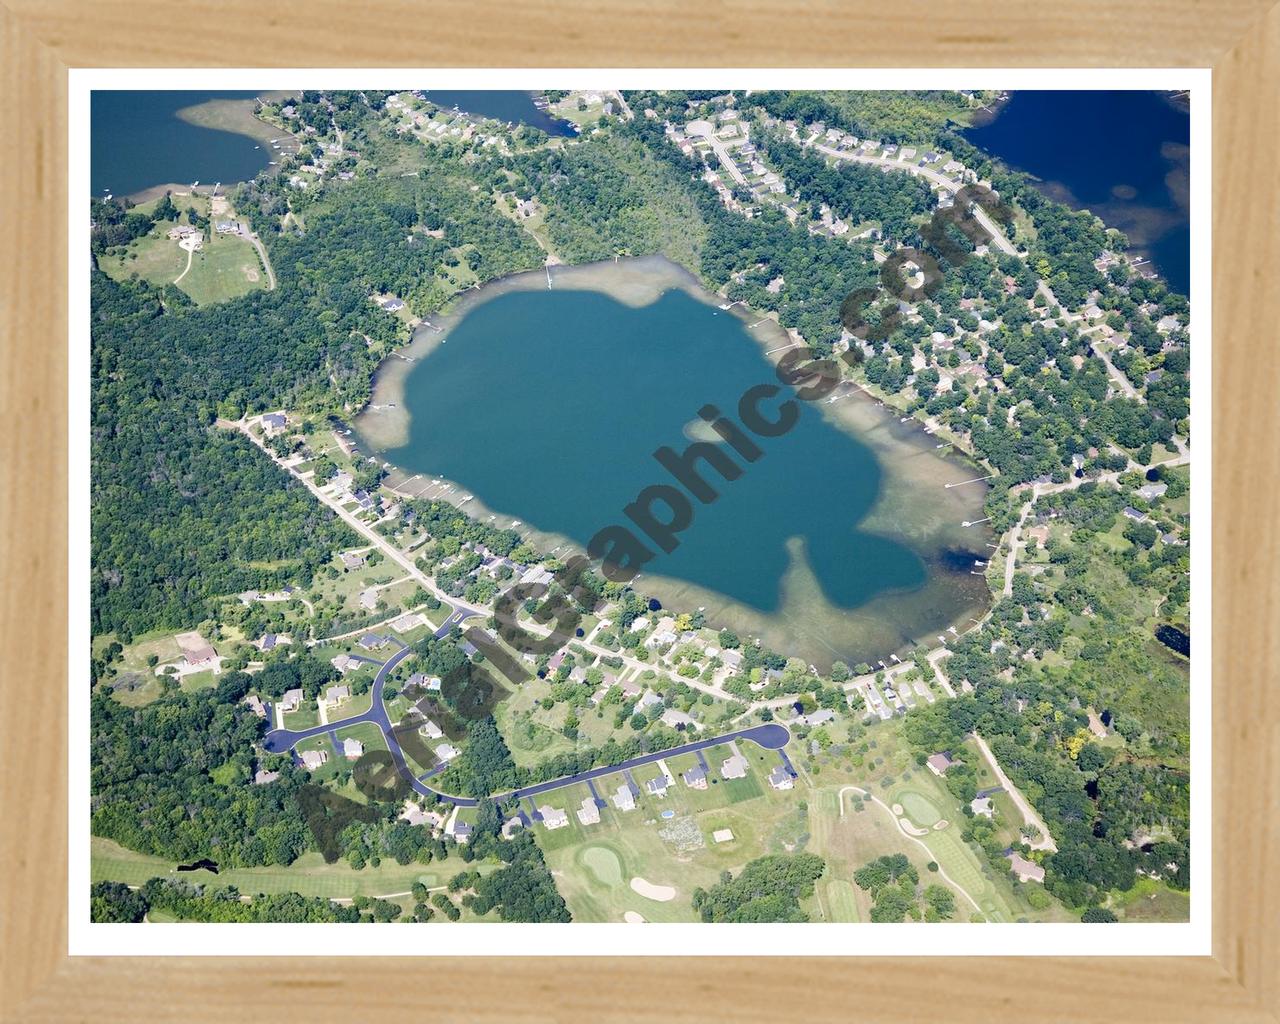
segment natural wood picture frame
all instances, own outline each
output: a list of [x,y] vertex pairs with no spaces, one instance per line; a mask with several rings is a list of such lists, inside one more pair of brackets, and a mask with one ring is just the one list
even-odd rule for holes
[[[1119,6],[1088,0],[1063,6],[981,2],[961,5],[807,2],[797,5],[692,6],[664,0],[625,9],[573,0],[550,7],[474,4],[233,2],[200,7],[163,0],[124,5],[57,0],[7,0],[0,8],[0,70],[4,150],[0,205],[5,271],[0,277],[0,470],[4,732],[0,744],[0,864],[0,1000],[4,1020],[201,1020],[246,1015],[317,1020],[377,1016],[477,1020],[793,1020],[1280,1020],[1280,701],[1272,686],[1280,670],[1275,619],[1280,600],[1274,482],[1280,472],[1280,369],[1268,350],[1280,312],[1270,257],[1280,255],[1275,168],[1280,160],[1280,7],[1241,0],[1205,7],[1190,0]],[[726,958],[462,959],[420,961],[353,958],[70,958],[67,954],[67,673],[82,670],[67,663],[67,70],[72,67],[185,65],[210,66],[699,66],[1210,67],[1214,68],[1214,507],[1213,950],[1206,958],[1004,958],[997,965],[969,959],[770,959],[748,964]]]

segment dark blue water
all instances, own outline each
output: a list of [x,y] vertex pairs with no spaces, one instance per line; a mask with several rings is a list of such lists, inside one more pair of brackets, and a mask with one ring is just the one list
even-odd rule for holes
[[161,183],[189,184],[195,181],[229,183],[249,180],[268,164],[268,149],[246,135],[200,127],[177,118],[176,111],[214,99],[252,99],[256,93],[240,91],[94,91],[91,95],[91,189],[95,196],[132,194]]
[[1013,167],[1041,178],[1045,193],[1077,209],[1086,208],[1129,237],[1132,250],[1149,257],[1172,288],[1186,295],[1190,281],[1189,189],[1189,112],[1162,93],[1145,91],[1062,91],[1016,91],[990,124],[966,130],[965,136],[974,144]]
[[522,123],[539,129],[553,136],[572,137],[578,133],[573,125],[549,115],[535,104],[533,92],[509,90],[424,90],[423,94],[426,99],[439,106],[450,109],[456,106],[461,111],[506,122]]

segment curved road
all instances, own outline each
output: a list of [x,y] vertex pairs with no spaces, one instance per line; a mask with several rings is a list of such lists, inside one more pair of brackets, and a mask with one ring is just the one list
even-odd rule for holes
[[[409,767],[382,698],[387,679],[391,673],[414,649],[392,638],[401,648],[379,667],[371,688],[372,707],[361,715],[299,731],[280,729],[269,731],[263,739],[264,748],[273,753],[285,753],[301,741],[361,723],[370,722],[379,727],[398,772],[420,795],[433,795],[445,801],[465,807],[475,807],[477,799],[446,793],[426,785],[422,780],[434,774],[435,769],[417,775]],[[595,779],[676,755],[694,752],[734,740],[748,740],[765,749],[781,750],[790,739],[789,731],[779,723],[769,723],[638,756],[618,764],[590,769],[573,775],[535,784],[507,793],[493,795],[496,802],[534,796],[576,783]],[[470,613],[460,609],[454,611],[434,635],[438,638],[447,635],[455,621],[460,621]]]

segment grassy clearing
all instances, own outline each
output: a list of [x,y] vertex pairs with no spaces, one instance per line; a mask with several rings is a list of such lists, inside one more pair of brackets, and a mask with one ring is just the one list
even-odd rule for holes
[[430,887],[442,886],[464,866],[460,860],[440,863],[400,865],[393,860],[384,860],[377,868],[368,866],[357,872],[344,861],[327,865],[318,852],[305,853],[290,866],[224,869],[217,874],[202,870],[177,874],[175,862],[129,850],[108,839],[94,836],[91,840],[91,877],[93,881],[110,880],[138,886],[153,877],[178,877],[195,884],[234,885],[244,894],[295,892],[308,896],[348,898],[358,895],[378,896],[409,891],[416,880]]
[[201,305],[229,300],[266,287],[266,274],[256,250],[248,240],[232,235],[221,235],[214,233],[193,256],[191,268],[177,285],[197,303]]

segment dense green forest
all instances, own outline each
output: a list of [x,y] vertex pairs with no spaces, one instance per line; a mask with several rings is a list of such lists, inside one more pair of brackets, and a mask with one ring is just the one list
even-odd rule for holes
[[698,208],[685,187],[685,177],[632,135],[612,133],[584,145],[527,154],[514,163],[524,180],[523,187],[549,208],[545,223],[554,249],[565,262],[580,263],[623,255],[639,256],[661,253],[686,266],[695,266],[707,234]]
[[802,150],[777,128],[753,132],[753,138],[772,168],[780,175],[794,193],[813,206],[826,202],[835,215],[846,220],[852,228],[869,221],[878,221],[885,236],[895,240],[905,240],[918,234],[916,219],[934,207],[935,198],[925,179],[904,173],[886,173],[879,168],[853,163],[830,164],[824,157]]
[[756,923],[767,922],[794,923],[808,921],[808,916],[801,908],[800,901],[813,894],[815,881],[823,874],[826,866],[822,858],[809,852],[791,855],[775,854],[759,858],[746,865],[736,877],[725,871],[717,884],[708,889],[695,888],[691,903],[704,922]]
[[796,91],[751,93],[750,102],[763,107],[778,119],[820,123],[850,132],[860,138],[868,138],[882,142],[936,145],[945,131],[959,119],[965,119],[971,107],[956,91],[946,90],[842,91]]
[[212,426],[217,411],[239,414],[252,395],[300,405],[318,386],[312,362],[331,357],[336,373],[343,360],[355,375],[357,360],[345,359],[338,345],[323,355],[314,349],[325,336],[313,316],[295,306],[290,317],[277,293],[259,293],[226,307],[200,310],[179,301],[173,288],[161,297],[139,285],[117,284],[97,272],[93,276],[92,418],[92,618],[94,634],[114,631],[122,642],[153,628],[185,628],[209,616],[217,597],[252,587],[269,588],[290,581],[306,581],[335,548],[352,542],[348,530],[250,444]]
[[345,906],[320,897],[305,897],[295,893],[258,895],[246,901],[234,886],[200,886],[169,878],[152,878],[135,891],[120,883],[102,882],[92,885],[90,895],[91,921],[107,923],[139,923],[151,911],[161,911],[185,922],[289,923],[358,923],[392,919],[384,907],[398,915],[401,908],[386,901],[363,899],[367,913],[355,905]]

